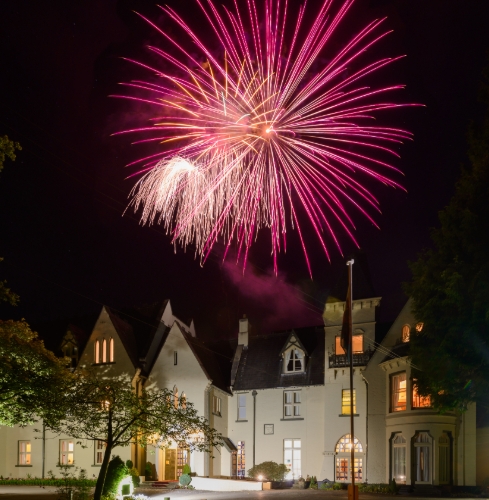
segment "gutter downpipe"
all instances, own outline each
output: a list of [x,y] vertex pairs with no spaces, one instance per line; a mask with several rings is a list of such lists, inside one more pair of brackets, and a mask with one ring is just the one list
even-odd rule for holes
[[369,412],[368,414],[369,398],[368,390],[369,388],[369,383],[362,373],[362,378],[366,385],[366,441],[365,446],[366,450],[365,457],[365,465],[364,469],[365,473],[365,482],[368,482],[368,455],[369,451],[368,444],[368,436],[369,438],[368,429],[368,420]]
[[257,391],[253,390],[252,394],[253,398],[253,463],[252,461],[253,467],[255,467],[255,449],[256,429],[256,401]]
[[45,424],[43,419],[42,436],[42,479],[46,478],[45,477]]

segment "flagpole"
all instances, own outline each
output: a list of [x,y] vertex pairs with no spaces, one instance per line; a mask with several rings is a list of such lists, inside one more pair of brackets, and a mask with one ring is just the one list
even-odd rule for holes
[[354,398],[353,375],[353,347],[352,308],[352,267],[354,263],[353,258],[347,262],[348,270],[348,279],[349,283],[348,286],[349,292],[347,298],[348,304],[344,304],[346,309],[347,307],[349,312],[348,317],[348,345],[349,347],[348,352],[350,368],[350,446],[351,456],[350,460],[351,482],[351,491],[349,491],[349,500],[358,500],[358,497],[356,493],[355,482],[354,457]]

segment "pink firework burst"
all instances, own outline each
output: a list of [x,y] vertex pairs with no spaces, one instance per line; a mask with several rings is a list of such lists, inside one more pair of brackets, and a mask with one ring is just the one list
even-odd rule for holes
[[[133,90],[132,94],[116,96],[146,102],[153,107],[155,119],[151,126],[119,132],[143,134],[141,142],[156,141],[160,143],[154,155],[135,162],[141,177],[133,188],[131,204],[136,211],[142,208],[141,222],[145,224],[160,223],[180,246],[195,245],[196,254],[205,259],[217,241],[224,241],[227,251],[233,243],[246,266],[249,249],[261,228],[269,228],[275,273],[278,254],[285,249],[287,228],[297,229],[308,267],[311,272],[307,248],[312,233],[329,259],[328,245],[332,242],[341,251],[337,231],[345,231],[355,242],[353,221],[349,213],[354,208],[375,224],[370,212],[378,210],[378,201],[365,185],[365,179],[372,178],[388,186],[401,187],[391,176],[398,172],[388,156],[399,157],[394,148],[412,134],[402,129],[375,125],[378,112],[407,105],[391,102],[388,95],[404,87],[397,85],[372,88],[365,83],[366,77],[400,58],[385,58],[362,64],[362,55],[389,33],[382,28],[383,19],[371,22],[334,53],[328,53],[328,43],[354,1],[325,0],[311,24],[304,21],[305,6],[299,7],[290,30],[287,0],[234,0],[234,9],[218,9],[211,0],[196,0],[221,48],[220,55],[206,44],[171,7],[160,7],[182,31],[199,53],[187,51],[177,38],[145,19],[165,40],[165,48],[149,47],[162,61],[162,69],[136,61],[132,61],[157,75],[157,81],[134,81],[125,85]],[[321,57],[329,57],[323,64]]]

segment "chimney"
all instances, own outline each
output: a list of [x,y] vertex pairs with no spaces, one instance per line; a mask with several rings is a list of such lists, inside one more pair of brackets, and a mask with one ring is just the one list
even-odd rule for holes
[[249,346],[248,345],[248,338],[249,322],[245,315],[243,315],[243,318],[239,320],[238,346],[239,345],[243,345],[245,347]]

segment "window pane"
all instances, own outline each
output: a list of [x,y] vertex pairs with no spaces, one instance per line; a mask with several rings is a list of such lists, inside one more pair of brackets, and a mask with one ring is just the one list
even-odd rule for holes
[[294,448],[301,448],[301,440],[294,440],[293,442]]
[[246,406],[246,396],[245,394],[241,394],[238,396],[239,402],[239,406],[242,407]]
[[392,405],[392,411],[402,411],[406,410],[406,374],[405,372],[391,377]]
[[300,416],[300,406],[296,405],[294,405],[294,416]]
[[294,395],[294,402],[296,403],[300,403],[301,401],[301,393],[299,392],[295,392]]
[[290,392],[284,392],[284,395],[285,403],[292,403],[292,393]]
[[345,353],[344,349],[341,346],[341,340],[340,336],[337,336],[335,339],[335,354],[338,355],[344,355]]
[[291,416],[292,414],[292,407],[290,406],[285,406],[285,416]]
[[353,352],[356,353],[362,353],[363,351],[363,335],[354,335],[352,338]]
[[287,448],[292,448],[292,440],[284,440],[284,447]]

